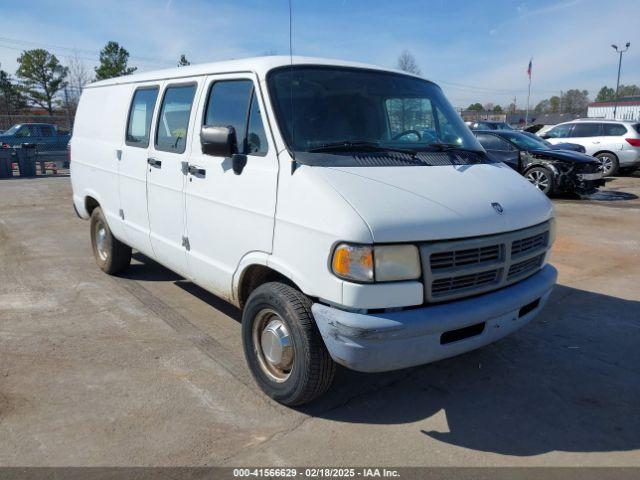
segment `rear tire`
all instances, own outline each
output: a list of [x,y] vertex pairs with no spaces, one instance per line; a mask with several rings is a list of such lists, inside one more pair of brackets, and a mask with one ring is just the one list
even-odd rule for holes
[[311,312],[312,301],[301,292],[283,283],[273,282],[261,285],[250,295],[244,308],[242,320],[242,332],[244,353],[251,372],[260,388],[270,397],[282,404],[290,406],[300,405],[310,402],[325,393],[331,385],[335,372],[335,365],[326,348]]
[[114,237],[110,230],[103,213],[100,207],[96,207],[92,212],[90,220],[90,225],[91,239],[94,256],[97,264],[104,272],[113,275],[121,272],[129,268],[132,252],[131,248]]
[[548,196],[552,195],[554,193],[556,185],[555,186],[556,180],[552,171],[544,167],[533,167],[525,172],[524,177],[543,193]]
[[619,162],[617,156],[612,153],[603,152],[605,153],[600,153],[595,156],[600,162],[603,174],[604,177],[613,176],[618,172],[619,168]]

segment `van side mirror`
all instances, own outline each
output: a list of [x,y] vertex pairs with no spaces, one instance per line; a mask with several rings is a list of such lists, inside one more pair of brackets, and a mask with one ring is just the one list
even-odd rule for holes
[[230,157],[237,153],[237,139],[234,127],[230,126],[212,126],[204,125],[201,130],[200,136],[202,149],[203,153],[209,155],[226,157]]
[[544,134],[540,136],[540,138],[545,139],[545,140],[551,137],[547,134]]

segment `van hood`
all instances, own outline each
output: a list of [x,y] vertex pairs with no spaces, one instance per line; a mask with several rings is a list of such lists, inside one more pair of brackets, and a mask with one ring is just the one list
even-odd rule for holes
[[553,209],[551,202],[537,189],[516,172],[504,164],[483,164],[439,166],[377,167],[312,167],[350,204],[369,226],[374,242],[410,242],[461,238],[492,234],[521,229],[541,223],[552,217]]

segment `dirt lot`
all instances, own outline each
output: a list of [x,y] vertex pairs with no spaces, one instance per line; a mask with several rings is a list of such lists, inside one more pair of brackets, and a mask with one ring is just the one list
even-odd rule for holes
[[140,255],[125,278],[108,277],[96,268],[90,250],[88,223],[77,218],[71,207],[69,178],[6,179],[0,182],[0,465],[431,465],[435,466],[556,465],[640,465],[640,177],[615,179],[593,200],[555,200],[560,226],[552,261],[560,270],[559,284],[543,314],[524,329],[498,343],[475,352],[422,367],[387,374],[369,375],[340,370],[333,391],[313,406],[295,410],[276,405],[256,390],[245,366],[240,345],[239,311]]

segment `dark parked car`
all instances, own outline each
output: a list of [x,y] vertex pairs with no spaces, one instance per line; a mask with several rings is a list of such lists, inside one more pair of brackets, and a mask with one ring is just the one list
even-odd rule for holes
[[515,129],[505,122],[484,120],[480,121],[471,122],[469,121],[464,123],[472,130],[507,130],[511,131]]
[[525,131],[521,131],[521,133],[533,138],[542,142],[550,148],[554,150],[565,150],[574,151],[582,153],[587,152],[584,146],[578,144],[566,142],[560,143],[554,145],[547,141],[532,133]]
[[17,124],[0,134],[0,144],[5,147],[11,147],[20,146],[24,144],[33,144],[43,151],[65,151],[71,135],[67,133],[58,132],[56,125],[44,123],[25,123],[23,124]]
[[576,193],[580,195],[586,195],[596,192],[597,188],[605,184],[598,160],[583,153],[565,150],[552,149],[541,140],[515,131],[493,131],[473,131],[479,141],[493,160],[503,162],[523,175],[534,185],[547,195],[552,195],[556,193]]

